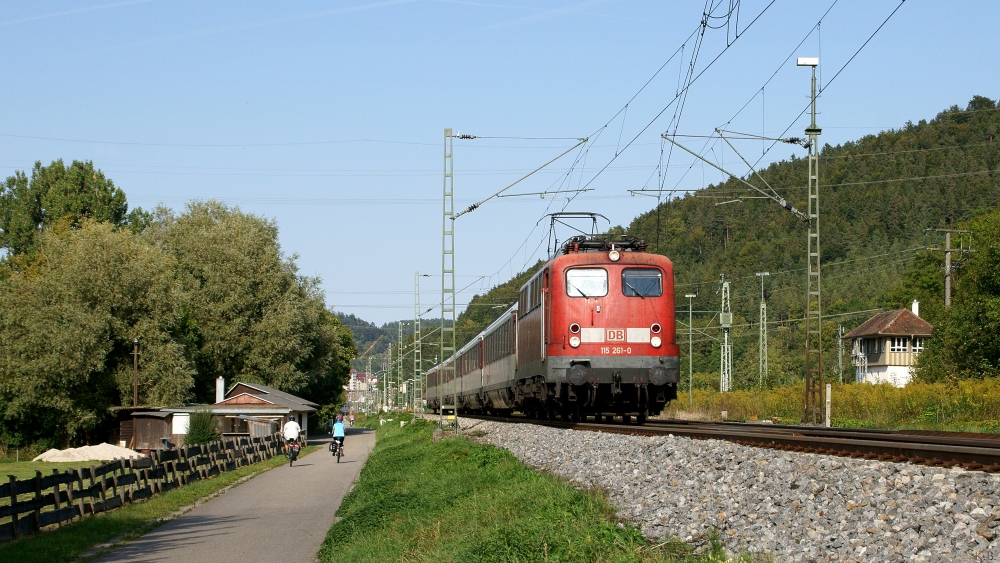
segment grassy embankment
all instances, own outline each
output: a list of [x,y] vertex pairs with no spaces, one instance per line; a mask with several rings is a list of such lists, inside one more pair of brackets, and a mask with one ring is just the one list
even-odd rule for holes
[[599,491],[580,491],[559,478],[528,468],[507,450],[475,443],[463,437],[432,441],[433,423],[419,419],[401,428],[397,421],[409,415],[396,416],[394,421],[379,428],[378,441],[355,486],[343,502],[337,514],[343,518],[332,527],[319,554],[319,561],[381,562],[386,561],[517,562],[612,562],[705,562],[726,560],[717,542],[710,542],[706,552],[695,557],[690,546],[677,540],[652,546],[635,527],[618,523],[614,510]]
[[[886,384],[875,385],[851,383],[845,384],[834,383],[831,392],[831,418],[833,426],[895,429],[916,429],[1000,433],[1000,378],[933,384],[914,382],[903,388],[896,388]],[[692,408],[685,392],[665,410],[663,416],[669,418],[701,418],[718,421],[722,411],[727,411],[729,420],[764,420],[776,417],[785,423],[796,423],[801,419],[804,387],[800,385],[760,391],[756,390],[740,390],[722,394],[715,391],[695,390]]]
[[[89,517],[19,540],[0,544],[0,561],[16,561],[20,563],[40,563],[78,560],[97,546],[103,544],[125,542],[146,533],[160,524],[161,520],[242,479],[287,463],[285,456],[280,455],[271,459],[223,473],[209,479],[200,480],[175,490],[115,510]],[[5,469],[9,473],[29,472],[28,476],[34,476],[34,468],[41,463],[21,462],[0,464],[0,469]],[[53,466],[76,466],[77,464],[44,464],[43,474],[50,473]],[[309,446],[303,449],[303,455],[314,451],[318,446]],[[18,465],[31,466],[27,469],[12,467]]]

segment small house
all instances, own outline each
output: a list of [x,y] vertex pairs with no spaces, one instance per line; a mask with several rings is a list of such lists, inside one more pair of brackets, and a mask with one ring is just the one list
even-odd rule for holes
[[182,407],[154,407],[133,411],[129,419],[123,419],[120,424],[120,444],[135,450],[149,451],[182,446],[189,427],[191,412],[206,411],[212,414],[223,437],[261,437],[279,432],[290,415],[295,415],[304,435],[308,435],[308,415],[315,412],[320,405],[262,384],[238,382],[225,392],[224,380],[220,377],[216,386],[216,402],[209,405],[190,405]]
[[932,325],[919,317],[919,303],[914,301],[911,309],[901,309],[879,313],[845,335],[843,339],[852,341],[852,363],[856,369],[856,378],[857,382],[879,383],[886,382],[898,387],[904,387],[912,378],[912,367],[927,341],[932,335]]

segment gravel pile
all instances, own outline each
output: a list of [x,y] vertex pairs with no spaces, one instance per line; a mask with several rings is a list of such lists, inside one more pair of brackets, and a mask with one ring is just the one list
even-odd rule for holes
[[106,461],[123,458],[128,459],[140,458],[145,456],[128,448],[104,443],[94,446],[85,446],[78,448],[71,448],[63,450],[51,449],[34,458],[32,461],[59,462],[92,461]]
[[651,540],[671,535],[693,543],[701,543],[713,527],[732,554],[742,550],[769,552],[786,562],[853,561],[1000,562],[1000,474],[948,469],[755,448],[717,440],[696,440],[679,437],[643,437],[605,434],[464,419],[463,428],[483,431],[480,441],[507,448],[528,465],[566,478],[576,485],[603,489],[617,508],[619,517],[637,525]]

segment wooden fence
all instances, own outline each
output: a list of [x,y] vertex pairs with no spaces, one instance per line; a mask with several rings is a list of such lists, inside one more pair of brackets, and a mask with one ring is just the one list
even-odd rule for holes
[[38,531],[42,528],[110,510],[217,474],[271,458],[282,453],[283,440],[276,436],[229,439],[205,445],[155,452],[149,457],[115,460],[102,465],[68,469],[61,473],[56,468],[46,477],[38,470],[35,477],[23,480],[8,475],[10,481],[0,486],[0,541]]

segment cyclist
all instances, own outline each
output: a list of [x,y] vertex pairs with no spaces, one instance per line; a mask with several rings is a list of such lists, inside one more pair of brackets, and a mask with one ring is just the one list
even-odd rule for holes
[[350,425],[353,427],[354,419],[354,415],[352,412],[349,416]]
[[339,414],[338,413],[336,421],[333,426],[333,439],[339,443],[341,454],[344,455],[344,450],[345,428],[343,422],[343,415]]
[[286,452],[290,445],[297,441],[301,432],[301,428],[297,422],[295,415],[289,415],[288,419],[283,428],[283,435],[286,442],[285,446]]

